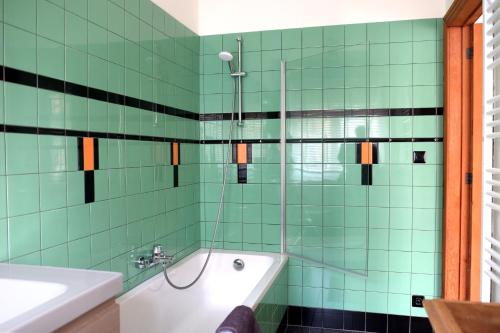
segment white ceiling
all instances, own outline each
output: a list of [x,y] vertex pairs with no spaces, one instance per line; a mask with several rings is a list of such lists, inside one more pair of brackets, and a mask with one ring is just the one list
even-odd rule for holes
[[199,35],[207,35],[251,31],[345,24],[443,17],[452,0],[151,0]]

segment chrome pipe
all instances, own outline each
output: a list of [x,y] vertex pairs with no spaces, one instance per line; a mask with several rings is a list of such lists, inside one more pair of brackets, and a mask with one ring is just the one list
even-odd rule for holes
[[245,74],[247,74],[242,71],[242,40],[241,36],[238,36],[236,40],[237,40],[238,48],[238,72],[236,76],[237,76],[238,82],[238,118],[237,125],[239,126],[243,126],[242,117],[242,78]]
[[280,189],[281,200],[280,203],[281,207],[280,218],[280,222],[281,254],[285,254],[287,250],[286,241],[286,64],[285,60],[281,60],[280,72],[280,169],[281,173],[280,182],[281,180]]

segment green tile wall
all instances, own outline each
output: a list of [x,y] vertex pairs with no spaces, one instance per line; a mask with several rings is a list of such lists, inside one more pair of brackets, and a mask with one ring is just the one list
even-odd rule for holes
[[[8,133],[0,132],[0,262],[25,263],[119,271],[123,273],[126,288],[132,287],[157,271],[139,272],[130,261],[132,257],[143,251],[150,251],[154,243],[160,243],[179,258],[199,248],[199,144],[181,143],[180,187],[173,188],[173,168],[170,164],[170,143],[114,139],[99,139],[100,168],[95,173],[95,202],[85,205],[83,171],[77,171],[77,137]],[[2,0],[0,4],[0,32],[1,62],[5,66],[194,112],[199,112],[199,37],[148,0]],[[198,140],[200,134],[197,121],[89,99],[2,81],[0,85],[0,124],[115,133]]]
[[276,278],[272,285],[266,293],[261,301],[255,310],[256,318],[262,332],[265,333],[272,333],[276,332],[281,322],[283,317],[286,313],[288,302],[287,298],[288,296],[288,270],[286,264],[285,266]]
[[[442,138],[442,116],[408,116],[385,117],[295,118],[287,120],[287,139],[347,139],[347,143],[309,143],[287,144],[287,237],[289,250],[317,260],[367,273],[369,278],[363,279],[297,260],[289,260],[288,303],[292,305],[421,316],[425,315],[423,308],[411,308],[411,294],[420,294],[430,298],[439,296],[441,275],[442,142],[379,142],[379,163],[373,166],[373,186],[361,186],[360,165],[355,162],[355,145],[351,139],[374,138]],[[420,20],[243,33],[243,68],[248,74],[243,80],[243,112],[279,111],[279,72],[281,59],[287,60],[287,107],[289,111],[332,109],[442,108],[442,19]],[[228,249],[279,251],[279,197],[280,175],[279,144],[253,144],[253,161],[248,166],[248,184],[237,184],[235,164],[230,165],[229,183],[226,191],[223,218],[216,245]],[[201,37],[200,113],[231,112],[232,84],[226,65],[218,60],[217,55],[221,50],[236,51],[235,34]],[[205,144],[200,147],[201,209],[201,240],[208,247],[214,225],[226,146],[219,144]],[[234,139],[279,139],[280,133],[279,119],[245,120],[245,126],[236,130]],[[227,139],[229,121],[201,121],[200,138],[206,140]],[[412,164],[413,150],[426,150],[427,164]]]

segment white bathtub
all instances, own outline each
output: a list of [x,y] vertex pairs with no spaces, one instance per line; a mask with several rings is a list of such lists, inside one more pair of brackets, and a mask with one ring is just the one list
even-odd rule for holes
[[[117,301],[120,307],[120,321],[121,333],[191,333],[213,333],[218,326],[231,311],[235,307],[242,304],[255,309],[286,263],[286,256],[273,253],[241,252],[236,251],[214,250],[207,268],[200,280],[192,287],[186,290],[177,290],[168,285],[161,273],[144,282],[120,297]],[[192,281],[199,272],[207,255],[208,250],[202,249],[192,254],[168,269],[169,276],[173,282],[182,285]],[[242,271],[238,271],[233,268],[233,261],[238,258],[242,259],[245,263],[245,267]]]

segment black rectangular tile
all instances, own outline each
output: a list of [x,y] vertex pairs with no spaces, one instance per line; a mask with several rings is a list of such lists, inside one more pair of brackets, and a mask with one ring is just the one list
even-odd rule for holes
[[372,185],[372,165],[364,164],[362,165],[361,166],[361,184],[364,185]]
[[410,331],[412,333],[431,333],[433,332],[432,327],[428,318],[424,317],[411,317],[410,322],[411,320]]
[[38,132],[38,128],[34,127],[25,126],[11,125],[4,125],[4,128],[5,132],[14,133],[33,134],[37,134]]
[[392,315],[388,315],[388,333],[408,333],[410,328],[410,319],[408,316]]
[[60,80],[40,75],[38,75],[38,88],[54,91],[61,93],[64,93],[65,89],[65,84],[63,80]]
[[324,309],[323,312],[323,327],[325,328],[338,329],[342,329],[343,327],[343,310],[328,309]]
[[344,329],[347,330],[364,331],[365,329],[365,318],[366,320],[365,312],[349,311],[344,311]]
[[100,101],[107,102],[108,96],[107,92],[103,90],[90,87],[88,89],[88,94],[89,98]]
[[289,306],[287,310],[288,325],[301,325],[302,321],[302,312],[300,307],[290,306]]
[[75,96],[84,97],[86,98],[88,95],[88,88],[85,86],[69,82],[65,82],[65,92],[66,94],[70,94]]
[[237,167],[238,179],[238,183],[241,184],[246,184],[247,182],[247,165],[245,164],[238,164]]
[[303,309],[302,307],[302,326],[313,327],[323,327],[323,309],[317,308],[308,308],[304,307]]
[[96,138],[95,137],[93,141],[94,147],[94,170],[98,170],[99,168],[99,140]]
[[95,188],[94,171],[84,171],[84,183],[85,199],[85,203],[91,203],[95,201]]
[[388,314],[371,313],[366,313],[366,331],[372,333],[386,333],[387,331]]
[[178,165],[174,165],[173,168],[173,185],[174,187],[178,187],[179,185],[179,180]]
[[37,85],[37,76],[36,74],[20,70],[8,67],[4,67],[5,73],[5,81],[15,83],[32,87],[36,87]]

